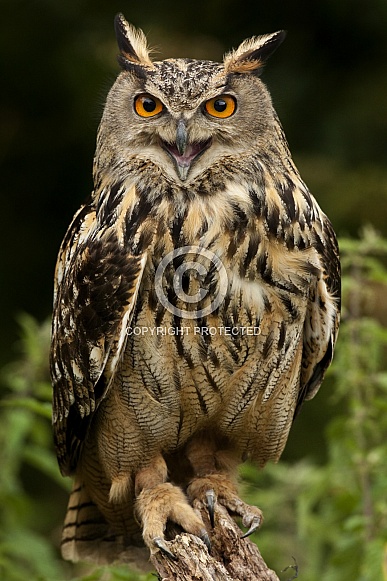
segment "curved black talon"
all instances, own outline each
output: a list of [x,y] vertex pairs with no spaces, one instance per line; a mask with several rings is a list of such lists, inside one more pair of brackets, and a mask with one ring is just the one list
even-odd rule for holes
[[215,525],[215,523],[214,515],[215,509],[216,496],[214,490],[210,489],[206,493],[207,506],[209,514],[211,525],[213,529]]
[[206,530],[204,528],[201,532],[200,537],[207,547],[209,553],[211,553],[211,542],[208,534]]
[[154,537],[153,541],[157,548],[166,556],[171,559],[176,561],[178,559],[168,548],[164,540],[160,537]]
[[256,515],[253,519],[251,524],[250,527],[247,532],[242,535],[241,538],[245,538],[249,536],[255,532],[259,527],[261,523],[261,518],[257,516]]

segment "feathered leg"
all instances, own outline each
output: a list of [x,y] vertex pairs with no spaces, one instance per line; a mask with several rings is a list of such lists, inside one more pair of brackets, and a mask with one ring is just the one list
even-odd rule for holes
[[195,476],[191,481],[187,489],[187,494],[192,504],[196,498],[207,504],[211,523],[214,527],[214,510],[215,502],[222,504],[230,513],[241,516],[243,525],[249,529],[243,536],[248,536],[258,529],[264,518],[259,508],[247,504],[239,498],[236,483],[236,472],[241,460],[235,451],[223,450],[218,449],[215,442],[204,435],[200,435],[192,440],[187,447],[186,454],[193,468]]
[[201,519],[189,504],[185,495],[179,487],[167,482],[167,468],[164,458],[160,455],[153,459],[152,463],[138,472],[135,478],[135,489],[136,499],[135,512],[142,526],[144,541],[152,553],[160,550],[170,557],[174,558],[164,537],[167,521],[171,521],[181,526],[183,530],[199,537],[209,546],[209,539],[203,523]]

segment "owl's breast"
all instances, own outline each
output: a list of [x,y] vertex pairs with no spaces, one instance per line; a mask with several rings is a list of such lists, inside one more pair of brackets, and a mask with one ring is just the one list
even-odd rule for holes
[[[292,301],[288,292],[272,289],[260,279],[246,281],[229,272],[227,285],[220,303],[211,308],[218,298],[219,284],[196,278],[192,271],[180,285],[176,283],[176,273],[192,269],[192,259],[187,262],[177,260],[170,274],[172,285],[174,278],[177,287],[161,285],[160,290],[166,295],[160,300],[153,286],[145,282],[139,306],[128,330],[128,338],[122,373],[123,381],[122,388],[126,395],[128,406],[133,410],[141,429],[149,433],[168,450],[183,444],[198,430],[211,429],[226,437],[244,426],[242,433],[251,425],[249,416],[257,406],[269,407],[276,398],[281,382],[292,382],[287,387],[286,396],[289,410],[294,407],[298,387],[299,367],[299,346],[302,341],[302,330],[306,306],[305,296]],[[185,292],[187,301],[175,295]],[[198,303],[188,301],[193,296],[202,308],[198,309]]]
[[[316,269],[312,250],[303,253],[288,249],[277,241],[269,242],[262,226],[256,224],[246,229],[222,230],[216,220],[206,226],[192,210],[183,221],[174,221],[171,228],[162,220],[158,227],[159,234],[148,249],[148,261],[143,276],[133,317],[127,332],[127,344],[122,366],[120,390],[124,402],[142,430],[169,450],[183,444],[198,430],[211,429],[227,436],[234,434],[248,446],[252,431],[258,431],[256,419],[259,415],[272,419],[274,424],[283,421],[272,416],[287,408],[286,426],[294,408],[298,391],[303,328],[311,279]],[[282,398],[282,408],[277,402]]]

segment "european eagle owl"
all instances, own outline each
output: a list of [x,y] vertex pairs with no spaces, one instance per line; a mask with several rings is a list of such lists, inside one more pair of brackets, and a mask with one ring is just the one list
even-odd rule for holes
[[302,180],[296,168],[268,91],[260,78],[265,61],[284,39],[284,32],[250,38],[224,57],[223,63],[185,59],[151,60],[144,35],[118,15],[115,21],[121,71],[107,97],[98,133],[93,172],[95,191],[75,215],[60,248],[56,270],[51,359],[54,435],[62,475],[75,476],[63,532],[62,551],[65,559],[130,562],[157,550],[170,553],[165,532],[167,520],[209,544],[208,533],[192,505],[196,498],[204,501],[213,516],[215,501],[241,517],[248,535],[260,525],[261,511],[239,499],[235,480],[238,465],[248,459],[263,467],[267,461],[280,459],[293,419],[304,401],[315,396],[332,358],[339,320],[339,264],[336,238],[331,225]]

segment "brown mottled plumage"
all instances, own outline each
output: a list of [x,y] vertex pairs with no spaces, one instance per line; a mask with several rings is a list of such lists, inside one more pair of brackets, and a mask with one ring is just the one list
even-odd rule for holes
[[[339,265],[336,239],[330,223],[298,175],[268,92],[258,76],[266,60],[285,36],[282,32],[249,39],[220,63],[182,59],[151,62],[144,35],[117,16],[116,27],[122,70],[108,96],[98,135],[94,167],[95,188],[90,200],[77,212],[62,244],[57,263],[51,361],[54,391],[53,416],[56,447],[62,474],[76,477],[63,532],[63,556],[69,559],[139,561],[151,551],[168,549],[164,536],[167,520],[209,541],[202,522],[192,508],[193,499],[213,496],[233,513],[241,514],[245,526],[253,530],[260,524],[261,512],[239,500],[235,485],[236,466],[248,457],[260,466],[281,456],[294,417],[304,400],[315,396],[332,357],[339,319]],[[159,267],[165,265],[162,281],[157,289]],[[220,263],[226,275],[219,278]],[[180,292],[174,283],[180,275]],[[222,291],[220,304],[213,302]]]

